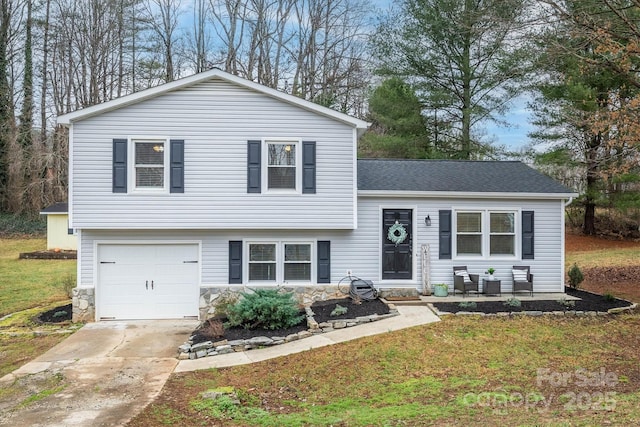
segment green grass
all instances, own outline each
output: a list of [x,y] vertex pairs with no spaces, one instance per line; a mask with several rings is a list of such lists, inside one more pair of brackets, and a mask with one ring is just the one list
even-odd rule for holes
[[[471,318],[450,316],[437,323],[376,336],[250,365],[173,375],[159,398],[130,424],[135,427],[163,425],[168,419],[189,419],[192,425],[263,426],[312,426],[533,425],[638,425],[640,421],[640,391],[636,382],[628,379],[640,377],[640,356],[636,350],[640,345],[640,314],[602,318]],[[215,387],[233,387],[242,403],[234,405],[227,401],[204,400],[199,393]],[[602,370],[618,379],[616,383],[602,386],[581,385],[576,373],[577,368],[593,376]],[[553,384],[537,369],[547,369],[552,374],[573,376],[565,385]]]
[[76,269],[76,260],[19,260],[19,253],[46,249],[46,243],[45,239],[0,239],[0,316],[38,306],[46,305],[51,302],[68,300],[64,287],[64,282],[70,280],[75,281]]
[[577,252],[567,253],[565,260],[565,264],[568,270],[575,262],[581,269],[594,267],[617,266],[624,266],[637,265],[640,259],[640,246],[636,248],[614,249],[616,250],[606,249],[591,251]]
[[[46,249],[45,239],[0,239],[0,318],[12,314],[0,321],[0,377],[16,369],[49,349],[69,335],[63,334],[46,334],[60,327],[36,324],[33,320],[38,314],[70,301],[64,285],[75,281],[76,264],[75,260],[19,260],[19,253]],[[79,325],[74,325],[69,329],[75,329]]]

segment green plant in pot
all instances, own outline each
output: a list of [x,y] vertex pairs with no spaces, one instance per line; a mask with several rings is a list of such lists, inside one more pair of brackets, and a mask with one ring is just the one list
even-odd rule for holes
[[493,267],[489,267],[486,273],[490,274],[489,275],[489,280],[494,280],[494,275],[495,269]]
[[433,290],[434,296],[439,297],[444,297],[448,296],[448,285],[444,283],[438,283],[433,285]]

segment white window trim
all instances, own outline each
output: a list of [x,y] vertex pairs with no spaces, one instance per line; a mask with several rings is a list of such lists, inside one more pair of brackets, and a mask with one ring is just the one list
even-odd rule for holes
[[[463,208],[452,208],[452,248],[454,260],[465,260],[469,261],[478,260],[518,260],[521,256],[522,239],[521,226],[521,208],[506,208],[502,207],[497,209],[486,208],[482,209],[471,209],[467,207]],[[481,213],[482,240],[481,245],[482,253],[478,255],[466,254],[458,255],[457,246],[457,213]],[[512,213],[514,216],[514,232],[515,242],[513,255],[490,255],[490,239],[491,235],[490,228],[490,213]],[[494,233],[494,235],[500,235],[505,233]]]
[[[243,274],[246,278],[246,283],[257,285],[273,286],[288,285],[295,285],[299,284],[306,285],[316,282],[316,271],[317,267],[316,254],[317,241],[288,239],[284,240],[266,239],[268,240],[251,240],[245,242],[243,250],[243,264]],[[261,280],[250,280],[249,273],[249,266],[250,262],[249,257],[250,253],[249,249],[252,244],[272,244],[276,245],[276,277],[275,281]],[[310,279],[297,281],[284,281],[284,267],[285,263],[284,256],[284,246],[287,244],[306,244],[310,246]]]
[[[128,138],[128,169],[127,173],[128,177],[128,188],[130,193],[145,194],[169,193],[169,186],[170,172],[169,168],[170,154],[170,145],[168,137],[160,136],[133,136]],[[136,187],[136,169],[135,146],[138,143],[148,143],[150,142],[162,142],[164,145],[163,183],[164,183],[163,187],[152,188],[146,187]]]
[[[302,190],[302,140],[294,138],[271,137],[262,139],[261,156],[261,171],[262,193],[267,194],[301,194]],[[295,146],[296,154],[295,161],[296,163],[295,168],[296,172],[295,181],[295,189],[270,189],[268,179],[269,160],[268,157],[268,144],[287,144]]]

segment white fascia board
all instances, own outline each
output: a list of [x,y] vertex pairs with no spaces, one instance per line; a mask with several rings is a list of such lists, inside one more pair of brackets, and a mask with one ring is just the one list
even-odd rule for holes
[[376,197],[399,198],[456,198],[473,199],[477,198],[482,199],[536,199],[540,200],[545,199],[567,199],[573,197],[577,197],[578,193],[528,193],[524,192],[520,193],[512,192],[454,192],[432,191],[428,192],[414,191],[371,190],[358,190],[358,197]]
[[211,79],[216,78],[253,90],[294,105],[352,126],[359,130],[360,135],[371,125],[367,122],[305,100],[230,74],[218,69],[213,69],[208,71],[200,73],[125,96],[60,116],[56,119],[58,124],[68,126],[77,121],[139,102]]

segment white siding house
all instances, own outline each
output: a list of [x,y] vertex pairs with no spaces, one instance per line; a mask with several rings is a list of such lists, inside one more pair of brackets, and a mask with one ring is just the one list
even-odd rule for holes
[[[279,286],[296,289],[306,300],[334,295],[337,283],[348,273],[373,281],[380,288],[419,292],[425,287],[422,266],[422,245],[430,246],[430,281],[453,284],[452,266],[467,265],[470,272],[481,273],[493,266],[505,292],[511,291],[511,266],[527,264],[535,275],[534,292],[562,292],[564,278],[563,204],[573,195],[570,191],[519,162],[483,162],[356,160],[357,140],[368,123],[216,70],[210,71],[59,117],[58,122],[70,128],[70,225],[78,234],[78,281],[74,299],[75,320],[208,317],[220,293],[260,286]],[[390,242],[389,229],[398,231],[400,241]]]

